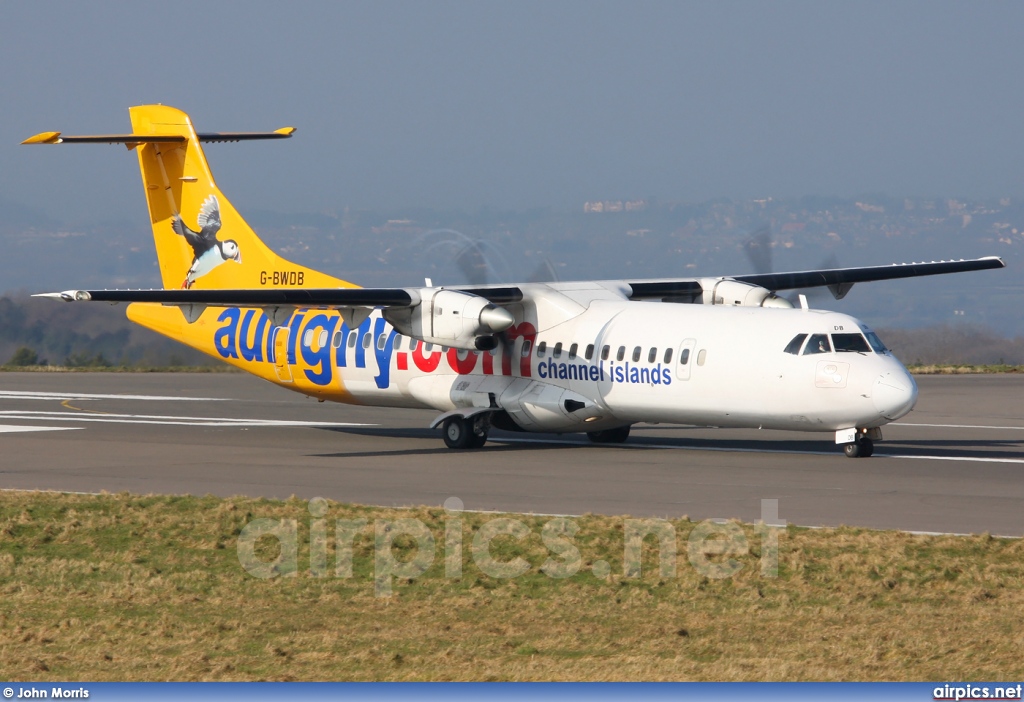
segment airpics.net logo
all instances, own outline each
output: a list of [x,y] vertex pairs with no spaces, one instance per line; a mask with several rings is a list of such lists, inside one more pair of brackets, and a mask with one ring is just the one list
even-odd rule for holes
[[[520,555],[502,559],[494,555],[496,540],[504,536],[519,544],[535,533],[525,521],[504,515],[490,518],[467,534],[463,522],[463,502],[454,496],[445,501],[443,527],[436,534],[420,519],[327,519],[328,501],[319,497],[308,501],[308,574],[312,577],[353,578],[356,543],[364,534],[373,535],[372,572],[375,596],[390,597],[395,579],[410,580],[423,576],[437,561],[440,540],[445,578],[455,580],[463,578],[465,547],[469,549],[472,566],[493,579],[513,579],[527,574],[533,566]],[[752,540],[738,523],[713,520],[701,521],[690,530],[683,545],[689,565],[708,579],[729,579],[749,565],[737,560],[751,554],[751,540],[759,541],[758,569],[762,578],[778,576],[779,535],[787,523],[778,516],[778,499],[761,499],[761,520],[756,523]],[[260,518],[247,523],[237,538],[236,551],[241,566],[250,576],[261,579],[295,576],[300,572],[300,520]],[[627,578],[642,577],[645,539],[655,549],[657,570],[661,580],[676,578],[680,544],[676,528],[668,519],[627,519],[622,522],[623,544],[622,575]],[[553,517],[540,527],[539,535],[547,554],[538,571],[553,579],[571,578],[584,570],[584,559],[576,539],[581,536],[579,524],[569,517]],[[587,566],[596,579],[605,579],[612,573],[612,567],[606,560],[595,560]],[[332,544],[329,533],[333,532],[334,569],[327,569]],[[277,555],[267,560],[268,551]]]

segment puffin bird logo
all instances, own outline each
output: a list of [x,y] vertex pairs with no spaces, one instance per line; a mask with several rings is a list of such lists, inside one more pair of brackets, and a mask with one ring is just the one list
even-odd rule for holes
[[218,266],[230,259],[241,264],[241,253],[235,240],[220,241],[215,237],[221,226],[219,203],[215,195],[209,195],[202,204],[196,221],[200,231],[194,231],[185,224],[179,214],[175,216],[171,224],[174,231],[184,237],[193,250],[194,256],[192,264],[181,287],[185,289],[191,288],[195,280],[209,273]]

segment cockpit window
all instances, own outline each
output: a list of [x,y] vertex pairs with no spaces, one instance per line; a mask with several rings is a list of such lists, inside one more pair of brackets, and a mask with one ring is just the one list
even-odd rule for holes
[[883,354],[888,353],[888,350],[884,344],[874,332],[870,330],[865,330],[865,334],[871,347],[876,353]]
[[832,334],[832,340],[834,347],[837,352],[855,352],[868,353],[872,350],[863,336],[858,333],[843,333],[839,334]]
[[798,355],[801,347],[804,341],[807,337],[807,334],[798,334],[793,338],[785,348],[784,352],[794,355]]
[[831,353],[831,348],[827,334],[813,334],[810,338],[804,350],[803,355],[808,355],[824,353]]

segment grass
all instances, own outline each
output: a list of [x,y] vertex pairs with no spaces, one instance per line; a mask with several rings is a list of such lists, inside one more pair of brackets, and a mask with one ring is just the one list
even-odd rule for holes
[[[428,509],[393,510],[327,503],[328,577],[313,577],[309,557],[310,510],[306,502],[182,497],[5,492],[0,493],[0,677],[11,680],[870,680],[1020,679],[1024,672],[1024,542],[990,537],[925,536],[853,529],[819,530],[786,529],[779,536],[778,577],[762,576],[759,565],[764,544],[753,526],[740,526],[749,550],[731,556],[744,567],[732,578],[710,578],[688,562],[687,540],[697,525],[684,519],[672,522],[680,550],[675,576],[659,573],[654,537],[645,542],[641,575],[623,575],[625,519],[589,515],[574,519],[581,569],[572,577],[555,579],[542,572],[546,559],[565,562],[552,531],[546,548],[541,535],[550,518],[516,516],[525,526],[525,538],[497,535],[489,549],[497,560],[526,559],[527,572],[510,580],[486,575],[470,555],[475,533],[499,516]],[[416,518],[428,527],[437,544],[437,556],[422,576],[391,578],[392,597],[375,596],[374,523]],[[279,564],[282,575],[262,580],[244,572],[235,545],[245,525],[258,518],[297,520],[298,568]],[[366,519],[369,525],[352,544],[352,577],[335,577],[335,524],[338,519]],[[445,575],[445,524],[464,541],[460,577]],[[399,535],[389,553],[399,564],[417,553],[414,540]],[[266,535],[255,541],[256,552],[268,563],[282,549]],[[597,578],[593,563],[608,562],[611,573]]]
[[993,374],[1020,373],[1024,372],[1024,366],[1004,364],[914,364],[906,367],[912,374],[919,375],[954,374]]

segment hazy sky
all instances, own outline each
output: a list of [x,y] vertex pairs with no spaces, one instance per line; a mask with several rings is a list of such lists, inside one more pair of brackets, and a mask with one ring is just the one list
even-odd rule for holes
[[642,197],[689,201],[718,197],[829,195],[1021,196],[1024,192],[1024,2],[596,2],[592,0],[489,2],[176,2],[155,3],[1,2],[0,11],[0,198],[40,208],[58,218],[134,217],[144,210],[135,156],[119,146],[26,147],[17,143],[35,132],[96,133],[129,131],[128,106],[159,101],[189,111],[199,131],[299,128],[292,141],[206,146],[218,183],[240,210],[336,211],[346,207],[577,207],[585,200]]

